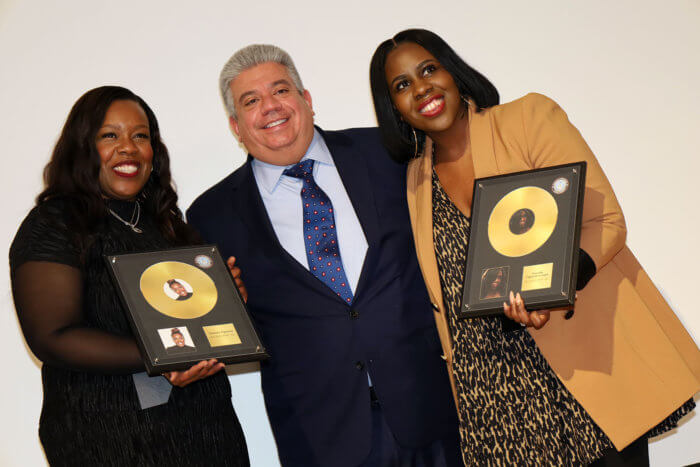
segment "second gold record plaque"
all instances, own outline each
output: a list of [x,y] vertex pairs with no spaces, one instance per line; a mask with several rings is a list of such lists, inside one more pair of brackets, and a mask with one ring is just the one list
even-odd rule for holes
[[462,299],[459,316],[466,319],[503,313],[503,303],[507,301],[510,293],[520,293],[528,310],[568,308],[574,305],[579,253],[580,230],[585,186],[586,162],[573,163],[475,179]]
[[194,319],[207,314],[213,309],[217,301],[217,290],[213,281],[206,273],[191,265],[175,261],[164,261],[152,265],[143,272],[140,279],[140,289],[145,299],[154,309],[170,317],[182,319]]
[[542,246],[549,238],[553,232],[556,225],[558,214],[557,203],[550,193],[541,188],[533,186],[526,186],[515,189],[503,196],[493,209],[488,221],[488,238],[494,250],[507,257],[518,257],[530,254]]

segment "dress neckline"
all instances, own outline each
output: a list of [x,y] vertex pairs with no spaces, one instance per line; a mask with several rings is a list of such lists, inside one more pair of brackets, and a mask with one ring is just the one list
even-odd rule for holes
[[471,217],[466,215],[454,204],[449,195],[444,188],[441,183],[438,175],[433,164],[432,170],[432,174],[433,182],[437,188],[442,194],[446,200],[451,209],[455,210],[459,215],[467,221],[470,226],[471,222]]

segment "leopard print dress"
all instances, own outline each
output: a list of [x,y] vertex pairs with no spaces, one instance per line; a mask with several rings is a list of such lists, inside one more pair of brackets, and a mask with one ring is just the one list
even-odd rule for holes
[[526,466],[555,465],[559,466],[586,465],[602,456],[604,451],[612,446],[611,442],[562,384],[549,366],[528,332],[523,329],[505,332],[503,328],[504,318],[496,316],[463,320],[456,317],[460,307],[470,222],[449,199],[433,171],[433,235],[444,301],[447,309],[453,342],[453,369],[459,397],[460,429],[463,458],[466,465],[511,465]]
[[[433,236],[443,296],[448,314],[453,343],[453,369],[459,397],[460,431],[464,465],[573,466],[586,465],[598,459],[613,447],[612,443],[560,381],[540,352],[533,339],[525,329],[505,330],[506,318],[497,316],[463,320],[456,317],[460,307],[470,228],[470,222],[450,200],[433,169],[432,182],[433,208]],[[680,419],[695,408],[694,400],[690,399],[645,435],[649,439],[676,427]]]

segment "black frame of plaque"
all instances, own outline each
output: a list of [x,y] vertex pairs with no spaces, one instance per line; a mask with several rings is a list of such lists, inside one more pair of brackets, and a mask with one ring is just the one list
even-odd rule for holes
[[[458,314],[460,318],[471,318],[503,314],[503,302],[508,302],[508,291],[520,292],[527,310],[574,307],[579,255],[580,232],[585,190],[586,161],[477,179],[474,183],[471,224],[461,306]],[[507,256],[497,251],[489,238],[488,226],[491,215],[498,202],[516,189],[531,186],[545,189],[554,198],[558,209],[554,230],[544,242],[533,251],[518,257]],[[542,272],[551,262],[550,287],[521,291],[525,267],[535,268],[534,275]],[[501,281],[508,281],[503,295],[491,297],[483,296],[484,282],[490,269],[501,270]],[[553,181],[561,177],[568,177],[569,184],[566,190],[560,194],[554,192]],[[517,207],[516,212],[528,207]]]
[[[119,255],[104,255],[105,260],[129,320],[149,375],[157,375],[167,371],[184,370],[201,361],[214,358],[223,363],[234,363],[263,360],[269,358],[240,293],[215,244],[201,246],[177,248]],[[158,311],[147,299],[141,289],[141,281],[146,269],[163,262],[183,263],[204,272],[212,281],[216,290],[215,302],[211,310],[200,316],[192,318],[174,317]],[[192,343],[195,350],[173,351],[175,346],[167,347],[163,332],[174,328],[185,328],[180,334],[184,336],[185,344]],[[225,326],[228,331],[223,340],[238,337],[241,343],[221,344],[213,345],[212,335],[205,330],[205,326]],[[208,266],[206,260],[198,260],[203,266],[198,265],[194,258],[207,258],[212,262]],[[234,329],[231,335],[229,324]]]

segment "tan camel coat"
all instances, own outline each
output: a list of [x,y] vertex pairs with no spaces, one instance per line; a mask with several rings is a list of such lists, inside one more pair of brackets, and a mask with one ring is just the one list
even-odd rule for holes
[[[475,177],[479,178],[580,161],[588,163],[580,246],[595,262],[598,272],[578,296],[573,317],[565,321],[563,313],[552,313],[550,321],[540,330],[528,329],[539,348],[561,381],[620,450],[649,430],[700,390],[700,351],[629,249],[625,245],[626,227],[618,201],[602,169],[580,134],[556,103],[542,95],[530,94],[520,99],[475,113],[470,105],[469,123]],[[436,321],[449,371],[452,379],[452,344],[441,288],[433,241],[431,176],[432,172],[432,144],[426,144],[426,153],[409,164],[407,194],[419,262],[434,308]]]

